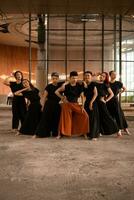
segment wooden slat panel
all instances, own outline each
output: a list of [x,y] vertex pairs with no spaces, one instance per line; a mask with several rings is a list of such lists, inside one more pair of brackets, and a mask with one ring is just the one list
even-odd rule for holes
[[[7,86],[4,86],[2,82],[3,82],[4,77],[8,76],[15,70],[19,70],[23,72],[24,73],[24,77],[28,78],[28,65],[29,67],[28,60],[29,52],[28,48],[22,47],[10,46],[4,45],[0,45],[0,95],[3,94],[8,94],[10,90]],[[33,74],[32,78],[35,79],[35,67],[36,63],[34,62],[32,62],[32,72]],[[36,49],[33,49],[32,52],[32,59],[34,60],[36,59],[36,55],[37,53]]]

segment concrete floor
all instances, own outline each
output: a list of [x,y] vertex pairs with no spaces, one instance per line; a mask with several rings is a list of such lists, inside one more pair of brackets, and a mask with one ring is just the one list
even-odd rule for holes
[[129,129],[133,135],[130,136],[124,135],[122,139],[119,139],[114,136],[101,137],[99,141],[93,142],[86,140],[82,137],[78,138],[64,138],[60,140],[57,140],[53,138],[33,139],[29,136],[16,136],[10,131],[11,125],[11,110],[0,110],[0,200],[134,200],[134,121],[129,120]]

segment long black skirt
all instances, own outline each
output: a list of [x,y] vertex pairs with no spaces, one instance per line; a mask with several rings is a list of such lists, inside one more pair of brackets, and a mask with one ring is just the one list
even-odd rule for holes
[[99,137],[100,129],[99,113],[98,106],[97,107],[97,102],[94,102],[93,105],[93,110],[90,110],[89,105],[89,101],[85,101],[85,103],[84,107],[89,116],[89,123],[90,131],[88,135],[90,138],[90,139],[97,138]]
[[51,136],[52,133],[52,136],[57,136],[58,134],[58,128],[60,116],[61,108],[58,102],[50,100],[47,100],[45,104],[43,112],[41,118],[40,122],[36,130],[36,135],[39,137],[47,137]]
[[102,102],[103,101],[98,101],[99,114],[100,118],[100,132],[104,135],[110,135],[118,132],[119,131],[118,127],[116,123],[110,114],[107,108],[107,107],[106,103]]
[[128,128],[128,125],[126,120],[122,109],[117,97],[116,98],[112,98],[108,103],[107,101],[107,107],[110,113],[113,118],[114,119],[115,119],[119,129],[123,129]]
[[38,102],[35,102],[30,104],[26,115],[23,123],[22,124],[21,128],[20,128],[19,132],[26,135],[34,135],[35,133],[35,131],[40,120],[41,114],[41,107],[40,102],[36,101]]

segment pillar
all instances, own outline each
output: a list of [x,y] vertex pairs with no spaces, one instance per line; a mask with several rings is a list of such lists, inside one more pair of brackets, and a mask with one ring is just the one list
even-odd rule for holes
[[45,34],[46,36],[45,24],[44,26],[45,20],[45,15],[38,15],[38,21],[39,19],[38,26],[38,42],[37,59],[36,76],[36,85],[38,89],[39,89],[42,94],[47,83],[47,70],[46,53],[47,49],[46,48],[46,42],[45,38],[46,40]]

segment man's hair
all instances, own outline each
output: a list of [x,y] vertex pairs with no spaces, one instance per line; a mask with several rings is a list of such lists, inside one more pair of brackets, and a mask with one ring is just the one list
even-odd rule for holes
[[56,72],[52,72],[51,75],[51,77],[56,76],[54,77],[59,77],[59,74]]
[[90,71],[86,71],[85,70],[84,75],[87,74],[91,74],[92,76],[92,72]]
[[113,70],[109,72],[110,77],[112,73],[116,71]]
[[70,73],[70,77],[74,76],[78,76],[78,75],[77,71],[71,71]]

